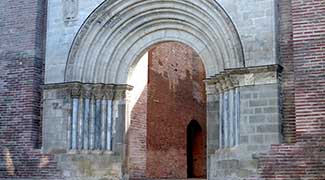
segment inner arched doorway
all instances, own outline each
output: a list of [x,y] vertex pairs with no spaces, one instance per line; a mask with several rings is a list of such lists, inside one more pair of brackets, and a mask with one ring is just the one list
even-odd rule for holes
[[[206,107],[205,84],[203,81],[205,78],[205,70],[202,61],[197,53],[190,47],[184,44],[174,41],[172,42],[162,42],[151,47],[148,52],[139,60],[130,73],[130,78],[128,83],[134,87],[129,96],[129,108],[130,112],[128,132],[128,148],[127,152],[128,162],[128,173],[131,179],[142,178],[185,178],[189,177],[196,178],[201,178],[206,176],[205,164],[206,160],[205,154],[206,134]],[[192,119],[199,119],[199,123],[200,137],[193,137],[195,138],[192,144],[194,158],[201,159],[193,163],[188,163],[188,147],[189,127]],[[194,173],[189,174],[188,169],[192,169]]]
[[187,128],[187,172],[188,178],[202,178],[206,177],[205,170],[205,162],[206,164],[205,157],[206,157],[204,149],[204,135],[202,129],[200,125],[196,120],[192,120],[189,124]]

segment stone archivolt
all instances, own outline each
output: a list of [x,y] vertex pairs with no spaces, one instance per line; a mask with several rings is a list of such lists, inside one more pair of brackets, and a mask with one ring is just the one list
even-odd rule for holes
[[149,1],[132,1],[119,0],[115,1],[106,1],[93,12],[81,28],[75,39],[70,51],[66,67],[65,82],[69,82],[78,81],[86,83],[126,84],[129,71],[144,52],[148,50],[151,46],[163,41],[177,41],[188,45],[196,51],[204,62],[207,77],[217,74],[228,68],[235,68],[244,67],[244,57],[241,42],[236,29],[231,20],[220,5],[215,1],[196,1],[170,0],[162,2],[157,0]]

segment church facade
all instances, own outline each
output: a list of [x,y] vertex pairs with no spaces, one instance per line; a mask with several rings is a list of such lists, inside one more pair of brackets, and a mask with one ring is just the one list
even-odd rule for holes
[[16,1],[4,0],[0,6],[0,179],[173,179],[186,179],[190,178],[215,180],[260,179],[325,179],[325,2],[321,0],[108,0],[32,0]]

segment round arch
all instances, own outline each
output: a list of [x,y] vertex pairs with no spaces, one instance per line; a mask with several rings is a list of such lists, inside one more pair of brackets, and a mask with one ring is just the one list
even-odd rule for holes
[[68,57],[65,75],[65,82],[71,82],[76,81],[86,83],[125,84],[127,83],[129,69],[135,62],[138,56],[154,44],[164,41],[177,41],[185,44],[193,48],[200,55],[206,69],[206,76],[209,77],[219,73],[225,69],[243,67],[244,65],[244,57],[242,47],[239,36],[235,27],[231,20],[221,6],[216,1],[196,0],[198,1],[182,0],[166,0],[162,1],[156,0],[134,0],[130,1],[120,0],[109,0],[102,3],[87,19],[79,31],[75,38]]

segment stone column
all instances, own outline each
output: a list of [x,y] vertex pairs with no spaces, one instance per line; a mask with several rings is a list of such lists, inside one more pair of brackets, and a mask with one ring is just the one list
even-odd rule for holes
[[218,105],[218,117],[217,121],[218,127],[216,130],[218,131],[218,145],[219,149],[225,148],[229,148],[238,145],[239,131],[237,128],[239,128],[238,123],[239,114],[238,110],[239,106],[238,88],[238,84],[236,80],[230,76],[226,74],[222,74],[221,76],[215,77],[209,79],[210,85],[214,85],[215,93],[219,98]]
[[224,111],[223,113],[224,100],[224,96],[222,84],[219,82],[215,82],[215,87],[217,91],[216,91],[218,98],[219,96],[218,113],[219,115],[217,120],[219,124],[219,128],[217,129],[219,136],[218,135],[219,143],[219,149],[223,147],[224,145],[223,137],[224,131],[224,126],[223,117]]
[[215,150],[219,147],[219,131],[218,131],[220,123],[219,122],[219,96],[217,95],[217,91],[215,87],[215,83],[214,82],[206,81],[206,85],[207,105],[207,146],[208,144],[207,150],[207,154],[214,154]]
[[127,91],[132,89],[130,86],[126,85],[120,85],[115,87],[114,92],[114,97],[112,103],[113,108],[112,106],[113,130],[113,144],[116,146],[112,148],[115,153],[121,153],[123,149],[123,145],[125,142],[126,124],[126,119],[127,115],[126,108],[126,93]]
[[80,85],[78,84],[74,84],[71,89],[72,105],[72,115],[70,124],[70,137],[69,135],[70,143],[70,149],[73,150],[77,150],[78,146],[78,128],[79,110],[79,105],[80,89]]
[[96,105],[95,98],[93,91],[92,90],[90,101],[90,111],[89,128],[89,150],[94,150],[95,148],[95,109]]
[[78,142],[78,137],[77,139],[78,133],[78,121],[79,101],[80,91],[80,87],[77,83],[76,85],[73,85],[71,89],[72,105],[72,112],[71,123],[70,128],[71,126],[70,135],[70,149],[75,150],[77,150]]
[[236,120],[234,119],[235,111],[234,107],[237,102],[235,101],[234,100],[234,87],[231,78],[228,76],[225,77],[226,81],[226,90],[228,93],[228,100],[227,98],[228,106],[228,128],[229,126],[228,133],[228,143],[227,141],[228,147],[234,147],[235,145],[234,143],[236,135],[234,133],[236,132],[235,127],[234,125]]
[[102,110],[102,100],[104,96],[103,85],[101,84],[96,84],[95,86],[94,84],[94,89],[93,91],[95,99],[95,117],[94,128],[95,132],[94,137],[94,148],[97,150],[101,150],[101,144],[102,134],[101,130],[103,126],[102,121],[102,117],[104,113]]
[[127,108],[127,91],[131,90],[132,88],[131,86],[125,85],[120,85],[115,87],[114,97],[113,102],[113,126],[115,130],[113,132],[113,144],[115,145],[113,148],[113,152],[121,155],[122,161],[122,173],[124,176],[128,176],[127,157],[127,135],[126,137],[127,129],[127,123],[126,123],[128,115]]
[[112,150],[112,141],[113,123],[113,116],[112,118],[113,105],[114,89],[113,91],[114,86],[112,85],[105,85],[104,90],[105,97],[104,95],[106,110],[106,135],[105,139],[106,143],[105,144],[105,149],[108,150]]
[[85,150],[89,150],[90,146],[90,122],[91,118],[90,120],[91,103],[90,105],[92,94],[92,86],[89,84],[87,84],[82,87],[82,96],[84,100],[83,103],[84,103],[83,116],[83,149]]

